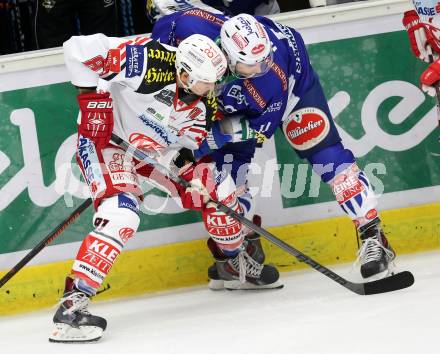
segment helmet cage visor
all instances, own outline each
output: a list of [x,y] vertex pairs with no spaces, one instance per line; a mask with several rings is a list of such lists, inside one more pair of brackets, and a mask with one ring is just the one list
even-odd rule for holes
[[273,61],[273,52],[274,51],[270,50],[267,56],[262,60],[254,64],[244,63],[240,61],[231,59],[231,56],[227,55],[228,66],[233,75],[238,78],[243,79],[259,77],[264,75],[271,69]]

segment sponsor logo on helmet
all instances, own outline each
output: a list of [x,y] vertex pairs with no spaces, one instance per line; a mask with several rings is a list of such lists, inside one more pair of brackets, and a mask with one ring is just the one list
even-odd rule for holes
[[237,32],[231,36],[231,38],[236,45],[240,50],[243,50],[248,44],[248,40],[246,39]]
[[221,64],[223,61],[223,59],[221,55],[219,54],[215,56],[212,60],[212,62],[213,66],[217,66]]
[[307,107],[294,112],[289,116],[283,124],[283,130],[290,144],[297,150],[307,150],[319,144],[328,134],[330,130],[330,124],[327,115],[322,111],[313,107]]
[[247,34],[245,35],[249,35],[255,32],[254,31],[251,26],[250,22],[243,17],[237,17],[238,21],[242,24],[243,28],[247,30]]
[[260,23],[257,22],[256,25],[260,38],[266,38],[266,33],[263,27]]
[[[202,65],[204,62],[205,61],[204,58],[199,55],[200,54],[193,51],[189,51],[185,54],[187,54],[187,58],[191,60],[194,64],[198,65]],[[186,63],[182,62],[182,65]]]
[[263,44],[259,44],[255,46],[254,46],[251,51],[253,55],[254,54],[258,54],[264,51],[265,49],[265,45]]

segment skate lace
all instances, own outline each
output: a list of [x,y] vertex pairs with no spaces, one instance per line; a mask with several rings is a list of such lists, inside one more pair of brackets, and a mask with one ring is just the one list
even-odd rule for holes
[[362,245],[358,252],[358,256],[356,260],[355,265],[359,263],[359,262],[363,265],[369,262],[374,261],[379,261],[381,257],[383,251],[388,258],[392,258],[394,254],[390,250],[383,246],[379,240],[377,234],[365,240]]
[[254,278],[258,278],[261,274],[263,267],[263,265],[255,261],[250,255],[245,252],[247,251],[241,251],[235,259],[234,257],[233,263],[234,267],[238,270],[239,274],[239,279],[240,283],[246,283],[246,275]]
[[67,308],[63,311],[63,315],[72,314],[75,312],[79,312],[85,315],[90,315],[89,310],[88,312],[88,307],[90,300],[84,293],[79,292],[75,292],[63,298],[60,300],[60,304],[62,304],[67,301],[71,301],[72,305],[68,308]]

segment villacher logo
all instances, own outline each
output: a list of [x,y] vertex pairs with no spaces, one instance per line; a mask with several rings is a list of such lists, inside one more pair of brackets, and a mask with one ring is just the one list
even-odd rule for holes
[[283,124],[283,130],[288,140],[293,147],[298,150],[306,150],[311,148],[319,143],[328,135],[330,128],[329,120],[326,114],[322,111],[313,107],[309,107],[307,108],[303,108],[292,113]]

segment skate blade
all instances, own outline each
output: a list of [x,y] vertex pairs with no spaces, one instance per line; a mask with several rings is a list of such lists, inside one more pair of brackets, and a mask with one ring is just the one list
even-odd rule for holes
[[365,279],[366,282],[370,282],[380,280],[395,274],[395,269],[396,267],[394,262],[390,262],[388,266],[388,268],[381,272],[371,276]]
[[102,337],[103,329],[99,327],[95,326],[85,326],[73,327],[67,324],[61,323],[56,323],[49,338],[49,342],[60,343],[85,343],[98,341]]
[[230,281],[224,281],[224,285],[225,289],[230,290],[265,290],[280,289],[284,287],[284,283],[283,285],[279,280],[273,283],[264,285],[258,285],[251,283],[247,281],[241,284],[239,280],[232,280]]
[[215,291],[224,290],[225,288],[224,284],[224,280],[220,280],[210,279],[208,286],[209,289]]

